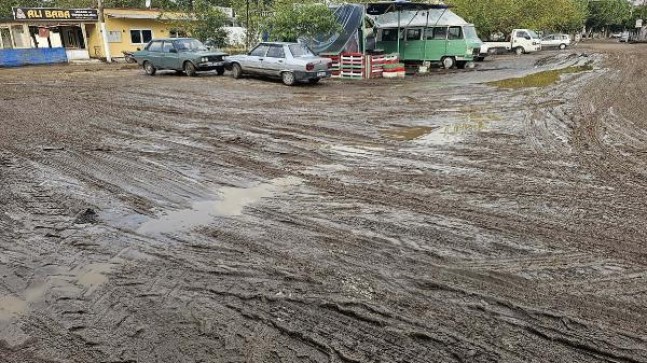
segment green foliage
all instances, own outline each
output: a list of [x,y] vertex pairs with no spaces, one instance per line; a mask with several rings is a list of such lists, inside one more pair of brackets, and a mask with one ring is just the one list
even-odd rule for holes
[[[166,21],[169,26],[175,30],[189,35],[204,42],[208,42],[220,47],[225,47],[227,39],[227,33],[223,28],[228,22],[228,18],[223,12],[216,8],[208,0],[195,0],[189,5],[185,4],[185,6],[191,6],[192,10],[184,10],[192,20],[180,20]],[[164,19],[164,13],[159,18]],[[172,8],[171,11],[179,11]]]
[[499,32],[506,34],[515,28],[527,28],[539,30],[570,32],[580,29],[584,24],[588,13],[587,0],[481,0],[477,1],[471,0],[450,0],[446,2],[454,6],[453,11],[475,25],[481,36],[485,38],[494,33]]
[[314,37],[321,34],[329,34],[337,31],[341,28],[330,9],[324,4],[314,2],[310,0],[303,0],[295,2],[288,0],[275,0],[273,8],[273,15],[264,20],[261,25],[261,29],[268,32],[272,40],[279,41],[295,41],[300,37]]
[[23,6],[40,6],[42,1],[34,0],[0,0],[0,19],[13,19],[12,7]]
[[599,0],[589,2],[589,9],[590,15],[588,18],[586,23],[587,27],[593,30],[599,30],[611,27],[612,28],[622,28],[626,26],[631,26],[632,18],[632,5],[626,0]]

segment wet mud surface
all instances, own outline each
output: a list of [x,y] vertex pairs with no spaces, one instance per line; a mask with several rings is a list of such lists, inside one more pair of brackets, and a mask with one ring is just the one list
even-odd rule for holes
[[[202,75],[194,79],[169,73],[147,78],[142,71],[111,66],[71,66],[0,70],[0,362],[647,362],[647,218],[645,62],[647,47],[608,44],[520,57],[500,56],[482,63],[476,70],[444,72],[409,79],[353,82],[328,81],[316,86],[286,87],[277,82]],[[552,69],[591,66],[589,71],[560,74],[560,81],[539,87],[500,88],[488,83]]]

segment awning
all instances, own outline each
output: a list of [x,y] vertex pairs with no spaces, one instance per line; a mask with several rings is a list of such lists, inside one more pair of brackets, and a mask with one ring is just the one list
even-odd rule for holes
[[157,20],[193,20],[195,19],[191,16],[180,14],[153,14],[131,13],[106,13],[105,16],[109,18],[122,19],[134,19]]
[[450,6],[443,4],[415,3],[407,1],[392,1],[390,2],[382,2],[372,3],[366,4],[366,13],[369,15],[380,15],[391,12],[402,11],[415,11],[435,9],[446,9],[450,7]]

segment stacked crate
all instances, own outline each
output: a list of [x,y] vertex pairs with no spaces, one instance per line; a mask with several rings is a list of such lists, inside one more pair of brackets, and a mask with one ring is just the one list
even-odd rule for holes
[[405,69],[405,67],[403,63],[394,63],[390,64],[386,64],[384,65],[383,76],[385,78],[404,78],[406,74]]
[[367,57],[366,56],[367,64],[366,66],[368,78],[382,78],[383,74],[383,67],[385,59],[385,55],[371,55]]
[[[389,72],[393,72],[396,67],[395,72],[399,72],[402,66],[399,62],[399,58],[397,54],[387,55],[382,54],[368,55],[364,55],[360,53],[343,53],[339,54],[329,53],[320,53],[322,57],[330,58],[332,61],[331,69],[331,78],[357,79],[382,78],[387,67]],[[400,73],[398,73],[385,76],[385,77],[392,76],[391,78],[401,77]]]
[[382,72],[384,78],[404,78],[406,73],[405,72],[405,68],[404,64],[399,62],[399,58],[398,54],[392,54],[390,55],[386,55],[384,60],[383,69],[383,74]]
[[340,59],[341,57],[341,78],[357,79],[361,79],[365,78],[364,54],[359,53],[342,53]]
[[323,57],[329,58],[332,60],[331,71],[331,77],[334,78],[340,78],[341,76],[341,57],[339,54],[329,53],[321,53],[320,55]]

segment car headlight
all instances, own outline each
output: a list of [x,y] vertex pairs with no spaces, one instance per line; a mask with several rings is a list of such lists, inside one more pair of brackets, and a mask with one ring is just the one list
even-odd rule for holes
[[202,57],[201,60],[201,62],[208,62],[208,58],[206,57]]

